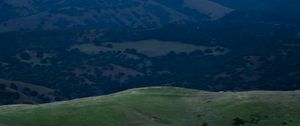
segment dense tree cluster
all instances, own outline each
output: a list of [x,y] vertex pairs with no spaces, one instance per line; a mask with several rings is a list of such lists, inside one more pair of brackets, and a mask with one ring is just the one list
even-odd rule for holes
[[[4,33],[0,34],[0,79],[15,80],[47,87],[55,90],[54,99],[59,100],[65,98],[69,99],[81,97],[105,94],[136,87],[167,85],[186,87],[215,91],[226,90],[234,90],[232,91],[257,89],[266,90],[288,90],[299,89],[300,58],[300,50],[298,46],[288,46],[298,44],[300,37],[292,36],[295,32],[296,28],[286,25],[279,26],[262,24],[257,24],[256,22],[245,17],[245,19],[240,18],[235,20],[225,18],[218,22],[203,24],[188,24],[184,25],[172,24],[166,26],[159,29],[144,31],[127,30],[111,31],[97,31],[104,36],[92,41],[79,41],[77,40],[89,31],[85,29],[80,29],[49,31],[19,32]],[[143,54],[134,49],[129,48],[124,51],[99,52],[98,54],[92,55],[84,53],[77,49],[70,50],[70,47],[75,44],[86,43],[93,43],[113,49],[113,45],[103,45],[104,42],[117,42],[143,40],[145,39],[155,39],[169,41],[177,41],[196,45],[213,46],[222,46],[231,50],[228,54],[219,56],[205,55],[205,53],[211,53],[213,50],[197,51],[189,53],[179,53],[171,52],[167,55],[155,57],[150,57]],[[38,102],[50,102],[52,99],[29,88],[23,89],[14,84],[10,84],[9,88],[19,91],[26,95],[39,98]],[[19,98],[18,93],[6,92],[7,85],[0,85],[1,99],[0,104],[6,104],[12,101]],[[114,64],[126,70],[131,70],[138,74],[130,77],[126,71],[121,71],[114,67]],[[30,50],[36,52],[36,57],[33,57],[24,50]],[[35,62],[41,58],[40,64],[34,64],[22,61],[22,60]],[[131,59],[126,56],[130,54],[139,58]],[[53,55],[49,57],[46,57],[48,53]],[[219,47],[217,50],[223,51]]]

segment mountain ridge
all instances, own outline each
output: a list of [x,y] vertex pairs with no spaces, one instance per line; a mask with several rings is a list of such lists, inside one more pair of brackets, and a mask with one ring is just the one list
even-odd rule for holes
[[[112,28],[122,28],[126,27],[133,28],[156,28],[169,23],[176,22],[174,23],[197,22],[203,20],[217,20],[234,10],[208,0],[184,0],[168,1],[148,0],[144,1],[136,0],[116,0],[110,1],[100,0],[90,0],[85,2],[77,1],[72,2],[70,1],[49,1],[23,0],[21,1],[7,0],[2,2],[2,6],[12,9],[5,14],[10,15],[12,18],[4,18],[10,16],[2,16],[2,23],[0,19],[0,32],[18,31],[27,30],[38,30],[36,29],[50,30],[62,28],[71,28],[79,26],[88,27],[95,26],[93,27]],[[193,12],[193,16],[189,14]],[[7,11],[3,10],[4,14]]]

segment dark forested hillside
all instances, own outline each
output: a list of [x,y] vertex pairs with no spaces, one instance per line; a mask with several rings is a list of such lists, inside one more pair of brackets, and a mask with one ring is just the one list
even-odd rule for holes
[[0,2],[0,104],[25,103],[42,103],[111,93],[126,89],[138,87],[169,85],[214,91],[229,90],[233,91],[248,90],[291,90],[300,89],[300,26],[296,15],[300,14],[297,7],[299,2],[291,0],[283,0],[269,1],[265,0],[252,2],[248,1],[243,2],[219,0],[109,0],[87,0],[83,1],[75,0],[5,0]]

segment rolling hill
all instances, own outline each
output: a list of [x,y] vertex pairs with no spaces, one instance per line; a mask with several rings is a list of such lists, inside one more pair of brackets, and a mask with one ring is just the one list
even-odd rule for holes
[[209,92],[179,88],[165,87],[152,87],[148,88],[133,89],[118,93],[105,96],[93,97],[62,102],[38,105],[24,105],[4,106],[0,107],[0,126],[97,126],[186,126],[300,126],[300,91],[294,91],[281,92],[269,91],[233,92]]

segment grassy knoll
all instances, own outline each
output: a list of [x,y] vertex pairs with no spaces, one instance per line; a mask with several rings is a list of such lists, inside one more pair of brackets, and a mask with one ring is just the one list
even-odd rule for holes
[[267,92],[263,91],[245,92],[219,92],[217,93],[178,88],[164,87],[157,87],[155,88],[148,88],[134,89],[110,95],[80,99],[70,101],[47,104],[39,105],[28,105],[6,106],[0,107],[0,126],[300,126],[300,91],[280,92]]

